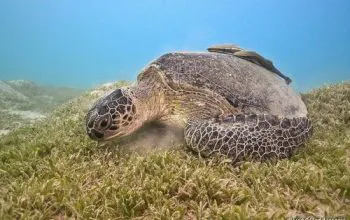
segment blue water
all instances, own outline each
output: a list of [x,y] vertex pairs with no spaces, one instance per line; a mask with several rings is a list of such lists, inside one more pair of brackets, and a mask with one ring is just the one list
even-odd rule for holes
[[350,79],[350,0],[253,0],[249,1],[217,0],[213,1],[195,0],[188,1],[182,0],[94,1],[62,0],[56,1],[0,0],[0,80],[21,79],[28,79],[42,84],[63,85],[86,88],[105,82],[121,79],[134,80],[141,69],[149,62],[163,53],[178,50],[203,50],[210,45],[220,43],[235,43],[244,48],[255,50],[273,61],[279,69],[294,80],[293,87],[301,91],[305,91],[329,83]]

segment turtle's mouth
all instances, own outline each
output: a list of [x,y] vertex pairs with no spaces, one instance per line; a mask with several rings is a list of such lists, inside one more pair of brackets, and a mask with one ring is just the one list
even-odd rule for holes
[[111,134],[108,130],[101,131],[96,129],[89,129],[87,132],[88,136],[92,139],[98,141],[105,141],[110,140],[114,138],[118,138],[127,136],[128,134],[124,132],[121,131],[121,132]]
[[131,132],[119,131],[121,132],[110,134],[112,135],[105,134],[103,138],[99,139],[101,141],[108,141],[113,139],[115,140],[119,140],[119,139],[121,140],[128,137],[133,133]]
[[87,132],[87,133],[90,138],[94,140],[100,140],[104,138],[104,134],[94,129],[92,129]]
[[118,132],[117,134],[109,136],[103,139],[106,141],[113,139],[117,139],[122,138],[128,135],[123,132]]

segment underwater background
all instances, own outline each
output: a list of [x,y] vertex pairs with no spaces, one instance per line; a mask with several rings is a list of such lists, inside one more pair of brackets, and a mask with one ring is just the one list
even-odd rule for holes
[[[246,1],[226,0],[206,1],[192,0],[86,1],[0,0],[0,219],[246,219],[307,219],[350,219],[350,0],[252,0]],[[183,130],[167,129],[159,124],[147,125],[129,139],[98,143],[87,136],[85,122],[87,113],[95,101],[106,93],[134,82],[141,69],[160,55],[173,51],[205,51],[209,45],[231,43],[257,52],[274,62],[276,67],[293,80],[291,86],[301,94],[314,128],[314,134],[301,150],[289,159],[268,163],[246,161],[234,167],[230,158],[219,157],[205,158],[199,156],[177,141],[183,141]]]
[[174,1],[164,0],[130,1],[46,1],[2,0],[0,4],[0,80],[28,80],[45,85],[74,87],[84,89],[94,87],[102,83],[119,80],[135,80],[138,73],[145,65],[163,53],[182,50],[203,51],[210,45],[222,43],[234,43],[244,48],[257,51],[270,60],[284,73],[293,79],[293,87],[300,91],[304,92],[327,83],[338,82],[350,79],[350,0],[299,0],[287,1],[271,0],[262,2],[257,0],[243,1],[220,0],[216,1]]

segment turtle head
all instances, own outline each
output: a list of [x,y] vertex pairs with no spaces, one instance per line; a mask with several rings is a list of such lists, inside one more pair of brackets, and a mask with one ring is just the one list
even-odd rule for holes
[[103,141],[116,137],[122,137],[127,135],[133,132],[140,127],[135,121],[136,109],[135,104],[132,97],[131,98],[132,93],[129,89],[125,88],[120,88],[101,98],[92,106],[88,113],[86,117],[86,125],[87,133],[91,139]]

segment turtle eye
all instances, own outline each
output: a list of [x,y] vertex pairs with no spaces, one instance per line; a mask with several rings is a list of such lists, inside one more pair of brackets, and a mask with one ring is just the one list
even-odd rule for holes
[[108,122],[109,122],[108,118],[104,118],[101,122],[100,124],[100,128],[105,129],[106,129],[107,125],[108,127]]

